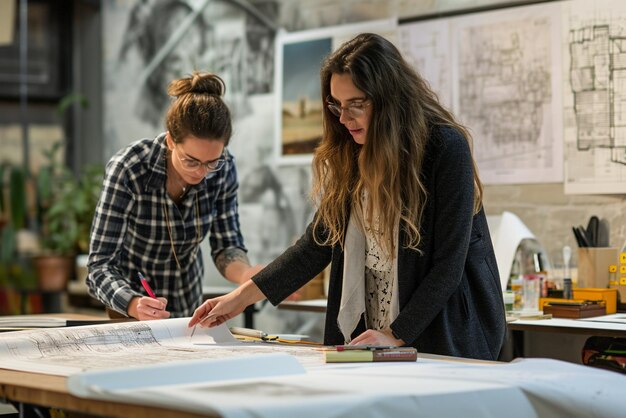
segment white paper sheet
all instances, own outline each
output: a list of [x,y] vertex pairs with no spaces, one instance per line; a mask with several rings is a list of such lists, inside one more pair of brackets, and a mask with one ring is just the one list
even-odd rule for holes
[[[578,319],[581,321],[594,323],[598,323],[617,324],[626,325],[626,314],[612,314],[609,315],[594,317]],[[624,327],[625,332],[626,331],[626,327]]]
[[[298,416],[298,418],[415,416],[420,417],[467,417],[504,416],[508,418],[582,416],[614,418],[615,412],[626,409],[626,400],[621,394],[625,378],[619,374],[554,360],[542,359],[525,359],[509,363],[497,363],[438,360],[420,358],[416,363],[360,363],[327,365],[311,368],[305,373],[298,373],[295,367],[290,375],[270,366],[256,377],[242,373],[215,380],[209,375],[205,382],[199,377],[218,369],[218,362],[201,365],[207,370],[195,373],[185,382],[184,373],[178,373],[168,386],[167,378],[154,376],[155,385],[118,386],[119,378],[106,380],[100,385],[97,378],[81,381],[89,388],[89,397],[116,399],[132,403],[167,406],[186,411],[203,413],[212,412],[228,418],[277,418]],[[265,356],[229,358],[226,370],[245,369]],[[286,356],[287,368],[297,364],[292,356]],[[244,348],[256,351],[260,348],[251,345]],[[320,353],[315,349],[300,347],[299,349]],[[81,379],[80,374],[69,379]],[[112,375],[107,371],[101,376]]]
[[382,367],[352,370],[351,374],[393,378],[418,377],[427,381],[435,379],[450,379],[460,382],[469,382],[496,383],[517,387],[524,391],[542,417],[590,416],[599,417],[616,417],[615,412],[626,409],[626,400],[623,395],[626,379],[623,375],[594,368],[551,359],[526,358],[507,363],[483,364],[434,362],[423,364],[419,371],[414,371],[404,368],[386,365]]
[[67,385],[69,392],[76,396],[87,397],[99,397],[111,394],[111,399],[116,399],[115,393],[129,391],[147,387],[156,388],[165,386],[186,385],[197,383],[219,382],[223,383],[232,380],[248,378],[258,378],[299,374],[305,373],[304,367],[292,356],[285,354],[265,354],[245,357],[195,360],[137,367],[79,373],[68,377]]
[[[486,382],[471,382],[446,379],[416,379],[410,376],[402,378],[361,375],[355,375],[348,370],[329,372],[323,368],[304,374],[280,377],[268,376],[264,378],[222,382],[211,382],[144,388],[132,390],[106,391],[103,396],[134,403],[168,406],[175,405],[177,409],[201,413],[213,411],[224,417],[233,418],[284,418],[297,416],[298,418],[415,416],[420,417],[484,417],[487,411],[496,417],[507,410],[507,418],[522,418],[535,417],[533,407],[520,389],[505,384]],[[418,369],[415,364],[410,364],[414,371]]]
[[310,371],[307,375],[249,381],[199,384],[165,388],[146,388],[124,395],[136,400],[163,399],[164,404],[174,402],[182,409],[198,412],[214,410],[226,417],[288,417],[296,415],[300,418],[312,417],[427,416],[450,417],[464,416],[551,417],[576,416],[612,417],[626,405],[619,395],[624,378],[617,374],[552,360],[528,359],[510,364],[476,365],[455,362],[429,361],[413,364],[364,364]]

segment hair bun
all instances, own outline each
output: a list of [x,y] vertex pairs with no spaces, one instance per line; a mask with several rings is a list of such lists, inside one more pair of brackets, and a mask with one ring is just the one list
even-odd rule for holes
[[177,97],[188,93],[203,94],[219,96],[223,96],[226,89],[223,80],[218,76],[211,73],[194,71],[191,75],[171,82],[168,88],[168,93],[170,96]]

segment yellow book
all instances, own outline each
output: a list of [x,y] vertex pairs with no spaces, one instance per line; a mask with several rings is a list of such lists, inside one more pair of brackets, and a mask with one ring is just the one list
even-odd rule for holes
[[375,349],[369,349],[355,350],[353,349],[337,351],[339,350],[332,350],[324,351],[326,363],[349,362],[376,362],[399,361],[417,361],[417,351],[415,348],[407,347],[399,347],[397,348]]

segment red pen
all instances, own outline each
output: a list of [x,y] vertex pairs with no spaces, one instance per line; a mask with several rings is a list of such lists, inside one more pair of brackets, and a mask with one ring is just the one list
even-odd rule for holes
[[140,271],[139,273],[138,271],[138,275],[142,285],[150,297],[157,299],[153,291],[149,285],[147,281]]

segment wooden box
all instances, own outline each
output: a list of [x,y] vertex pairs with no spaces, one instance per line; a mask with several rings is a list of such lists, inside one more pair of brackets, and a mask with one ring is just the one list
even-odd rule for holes
[[596,303],[590,304],[584,303],[552,302],[543,307],[544,314],[550,314],[556,318],[566,318],[577,319],[598,316],[606,315],[606,308],[604,303]]

